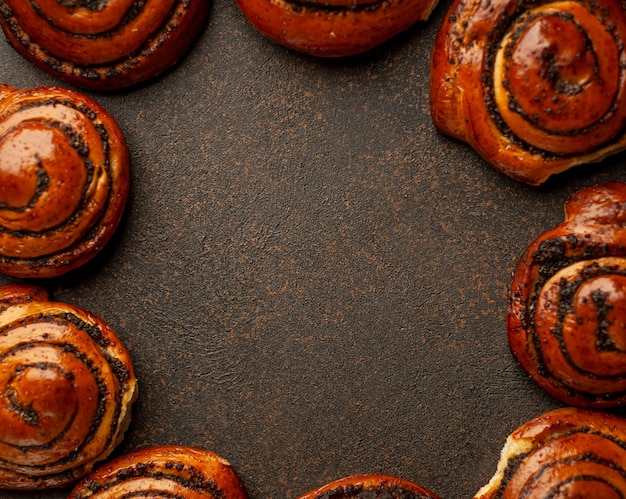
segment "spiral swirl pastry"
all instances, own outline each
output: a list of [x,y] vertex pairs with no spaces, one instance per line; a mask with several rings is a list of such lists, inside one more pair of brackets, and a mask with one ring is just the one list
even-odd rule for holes
[[625,148],[626,99],[624,95],[626,63],[624,44],[626,37],[626,13],[621,2],[616,0],[523,1],[519,0],[454,0],[438,34],[432,58],[431,83],[431,113],[434,124],[441,132],[469,143],[483,158],[497,169],[515,179],[533,185],[541,184],[551,176],[583,163],[596,162]]
[[121,131],[110,115],[94,101],[78,93],[55,87],[45,87],[21,90],[0,84],[0,272],[22,278],[58,276],[83,264],[97,254],[113,234],[122,216],[128,195],[130,179],[128,151]]
[[509,436],[503,448],[496,472],[491,481],[478,492],[474,499],[553,499],[576,498],[618,499],[626,496],[626,423],[624,419],[611,414],[574,408],[565,408],[546,413],[522,425]]
[[545,232],[533,242],[519,261],[510,289],[507,322],[509,344],[516,359],[538,384],[554,397],[570,405],[591,408],[606,408],[626,404],[626,183],[610,182],[579,190],[565,203],[565,221],[553,229]]
[[241,10],[253,26],[262,34],[273,41],[296,51],[319,57],[336,57],[349,56],[368,51],[388,40],[421,20],[427,20],[438,0],[236,0]]
[[363,474],[346,477],[332,482],[302,495],[297,499],[367,499],[374,498],[397,499],[439,499],[436,495],[421,486],[407,480],[397,477],[379,474]]
[[173,499],[247,499],[248,495],[242,483],[230,464],[223,458],[212,452],[191,447],[175,446],[163,446],[143,449],[118,457],[95,470],[76,486],[70,495],[70,499],[104,498],[109,499],[118,499],[136,497],[153,497]]
[[109,90],[130,86],[154,77],[174,65],[188,50],[207,22],[210,4],[207,0],[0,0],[0,23],[9,42],[21,55],[41,69],[77,86],[90,89]]
[[70,305],[48,301],[48,294],[36,286],[14,284],[0,287],[0,489],[42,489],[69,485],[90,471],[96,461],[106,458],[121,439],[130,419],[130,408],[136,393],[136,380],[129,355],[114,333],[102,320],[87,312]]

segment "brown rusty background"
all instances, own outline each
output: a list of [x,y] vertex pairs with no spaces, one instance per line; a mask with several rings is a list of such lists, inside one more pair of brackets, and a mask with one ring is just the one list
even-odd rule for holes
[[[566,173],[538,189],[516,183],[493,170],[466,145],[439,135],[431,124],[428,101],[429,64],[434,37],[450,2],[441,3],[430,19],[364,56],[325,62],[292,52],[261,38],[231,1],[215,0],[207,29],[176,69],[144,86],[111,94],[87,93],[107,108],[124,130],[132,155],[132,194],[124,222],[104,253],[86,267],[64,277],[43,282],[55,300],[73,303],[102,317],[113,327],[131,352],[141,386],[132,424],[117,454],[150,445],[179,444],[207,448],[229,459],[253,498],[291,498],[328,482],[353,473],[388,473],[412,480],[448,499],[470,498],[492,477],[504,439],[519,424],[560,404],[543,394],[516,365],[507,347],[504,324],[507,286],[518,257],[538,234],[561,221],[563,200],[579,187],[605,180],[626,180],[623,155]],[[18,88],[60,83],[31,66],[3,42],[0,46],[0,79]],[[69,491],[54,493],[0,493],[0,498],[66,498]]]

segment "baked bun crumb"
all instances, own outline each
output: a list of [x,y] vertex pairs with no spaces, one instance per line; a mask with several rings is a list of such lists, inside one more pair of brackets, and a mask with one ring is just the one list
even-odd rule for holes
[[626,468],[626,420],[611,414],[574,408],[564,408],[546,413],[522,425],[508,437],[502,450],[496,473],[487,485],[480,489],[473,499],[492,499],[506,497],[516,498],[525,497],[600,498],[624,497],[626,490],[624,475]]

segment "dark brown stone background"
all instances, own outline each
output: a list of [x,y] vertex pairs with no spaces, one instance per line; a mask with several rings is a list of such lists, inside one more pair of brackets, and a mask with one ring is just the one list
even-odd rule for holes
[[[507,287],[518,257],[538,234],[561,221],[565,197],[581,187],[605,180],[626,180],[622,154],[597,165],[576,168],[538,189],[516,183],[492,169],[466,145],[437,134],[430,120],[428,86],[430,57],[435,35],[450,2],[441,3],[430,19],[366,55],[345,60],[321,61],[286,50],[260,37],[231,1],[215,0],[207,29],[177,69],[141,87],[112,94],[87,93],[107,108],[124,130],[132,156],[132,194],[125,221],[102,255],[86,267],[64,277],[43,282],[56,300],[76,304],[106,319],[131,351],[140,383],[140,395],[127,436],[115,454],[154,444],[194,445],[219,453],[231,462],[253,498],[291,498],[342,476],[367,472],[392,474],[412,480],[447,499],[470,498],[492,477],[505,437],[522,422],[560,405],[539,391],[513,360],[507,346],[504,323]],[[0,80],[18,87],[58,84],[1,43]],[[0,493],[0,498],[66,498],[68,491],[53,493]]]

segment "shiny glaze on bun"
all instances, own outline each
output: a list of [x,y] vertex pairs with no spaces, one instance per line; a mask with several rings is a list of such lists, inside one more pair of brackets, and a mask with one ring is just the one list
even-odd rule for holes
[[0,457],[0,488],[30,490],[65,487],[75,482],[91,470],[95,463],[106,458],[121,440],[130,420],[132,403],[137,393],[136,379],[129,354],[115,334],[104,321],[90,313],[72,305],[50,301],[47,292],[40,287],[24,284],[10,284],[0,287]]
[[606,499],[626,496],[626,420],[611,414],[574,408],[564,408],[549,412],[523,424],[509,436],[503,449],[495,475],[477,494],[474,499],[521,498],[533,499],[544,498],[598,498]]
[[198,499],[216,498],[225,499],[247,499],[245,488],[229,463],[217,454],[197,448],[181,446],[161,446],[142,449],[121,456],[103,465],[93,472],[77,485],[71,493],[68,499],[112,499],[132,497],[146,497]]
[[125,207],[130,185],[129,154],[120,128],[107,111],[91,99],[77,92],[55,87],[42,87],[19,90],[0,83],[0,272],[20,278],[55,277],[84,264],[96,255],[111,238],[121,219]]
[[338,57],[354,55],[368,51],[388,40],[420,21],[427,20],[438,0],[354,0],[331,0],[324,2],[288,0],[236,0],[241,10],[253,26],[261,33],[273,41],[296,51],[319,57]]
[[550,1],[524,2],[517,0],[454,0],[438,33],[432,57],[431,80],[431,113],[434,124],[443,133],[467,142],[489,163],[508,176],[531,185],[541,184],[551,176],[583,163],[597,162],[624,149],[626,145],[624,122],[626,118],[626,69],[623,42],[626,38],[626,11],[619,0]]
[[421,486],[402,478],[380,474],[363,474],[346,477],[332,482],[302,495],[297,499],[366,499],[378,497],[389,499],[438,499],[438,496]]
[[529,247],[520,260],[511,283],[507,320],[509,345],[516,359],[538,384],[554,397],[569,405],[591,408],[606,408],[625,405],[626,398],[626,183],[609,182],[579,190],[565,202],[565,221],[540,235]]
[[209,0],[95,0],[87,2],[63,2],[55,0],[0,0],[0,24],[10,44],[29,61],[43,70],[79,87],[100,90],[111,90],[136,84],[157,76],[175,64],[189,49],[207,22],[210,4]]

